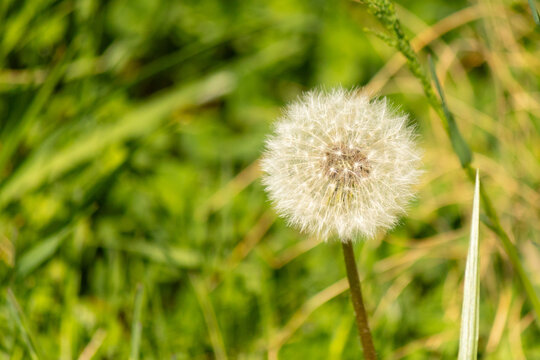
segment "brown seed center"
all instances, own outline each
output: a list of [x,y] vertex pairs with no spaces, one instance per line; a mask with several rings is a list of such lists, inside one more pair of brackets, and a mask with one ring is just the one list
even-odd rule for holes
[[356,184],[363,178],[369,176],[370,172],[370,167],[365,154],[358,148],[341,144],[335,144],[325,151],[323,165],[323,172],[332,180],[343,186],[348,186]]

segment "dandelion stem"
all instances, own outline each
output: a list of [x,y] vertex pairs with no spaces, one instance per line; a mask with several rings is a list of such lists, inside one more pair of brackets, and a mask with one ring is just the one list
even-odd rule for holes
[[342,244],[347,274],[352,301],[355,312],[358,330],[364,353],[365,360],[376,360],[377,358],[369,326],[364,304],[356,262],[352,242],[342,242]]

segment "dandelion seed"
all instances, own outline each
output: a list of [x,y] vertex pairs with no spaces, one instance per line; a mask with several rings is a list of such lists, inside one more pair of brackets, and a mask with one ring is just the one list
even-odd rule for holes
[[300,230],[317,235],[324,239],[337,235],[343,242],[353,240],[359,235],[369,238],[375,236],[377,232],[393,227],[413,196],[412,187],[419,179],[420,152],[416,146],[414,130],[407,126],[407,116],[394,111],[385,99],[374,99],[358,92],[336,89],[328,92],[316,90],[305,93],[300,99],[287,107],[283,116],[275,125],[275,133],[268,139],[262,166],[264,173],[263,182],[278,212]]

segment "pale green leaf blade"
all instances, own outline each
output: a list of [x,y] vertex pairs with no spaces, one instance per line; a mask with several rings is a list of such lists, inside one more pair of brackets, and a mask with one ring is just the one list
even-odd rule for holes
[[529,6],[530,6],[533,17],[534,20],[537,25],[540,25],[540,15],[537,9],[536,8],[535,1],[533,0],[528,0]]
[[479,256],[478,246],[479,230],[479,178],[477,170],[473,205],[472,220],[469,247],[466,266],[465,275],[464,296],[462,308],[462,316],[460,334],[460,340],[458,360],[477,360],[477,353],[479,330],[479,276],[478,272]]

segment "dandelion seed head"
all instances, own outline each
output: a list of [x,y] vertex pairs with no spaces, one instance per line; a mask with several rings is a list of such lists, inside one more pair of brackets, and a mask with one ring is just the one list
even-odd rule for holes
[[343,241],[353,240],[360,236],[370,239],[380,231],[389,229],[395,225],[413,196],[412,186],[417,183],[421,173],[419,169],[421,154],[416,145],[414,129],[407,126],[407,116],[396,112],[384,98],[372,98],[357,91],[349,91],[339,88],[328,92],[319,90],[307,92],[286,108],[284,114],[275,124],[274,134],[268,138],[262,164],[264,173],[263,182],[279,214],[300,230],[327,239],[336,235]]

